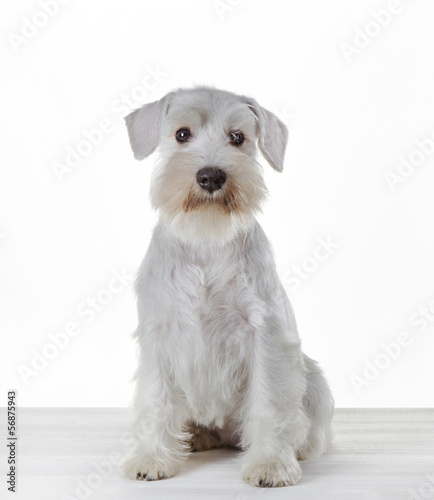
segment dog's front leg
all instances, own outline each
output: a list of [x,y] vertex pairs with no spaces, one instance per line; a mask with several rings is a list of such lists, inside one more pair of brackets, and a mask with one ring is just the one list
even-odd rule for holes
[[149,353],[143,357],[138,373],[135,406],[135,420],[133,428],[134,446],[124,461],[122,468],[125,475],[132,479],[145,480],[149,481],[171,477],[176,473],[178,465],[188,456],[188,442],[191,436],[185,429],[186,413],[185,404],[179,394],[173,387],[158,362],[158,357]]
[[306,381],[303,362],[299,345],[291,345],[276,335],[265,335],[255,332],[252,337],[249,365],[249,380],[243,406],[242,425],[242,447],[245,451],[242,461],[242,478],[250,484],[265,487],[285,486],[297,483],[301,476],[301,469],[296,458],[296,451],[306,439],[310,423],[303,410],[302,398],[306,388]]

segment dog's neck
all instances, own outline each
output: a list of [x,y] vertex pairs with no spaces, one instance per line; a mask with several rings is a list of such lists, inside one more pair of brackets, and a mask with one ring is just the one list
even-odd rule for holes
[[222,214],[215,210],[215,208],[208,209],[205,207],[188,214],[182,213],[170,219],[164,217],[160,217],[160,225],[170,234],[175,238],[185,243],[192,245],[209,245],[213,247],[226,245],[248,231],[254,225],[256,220],[253,214]]

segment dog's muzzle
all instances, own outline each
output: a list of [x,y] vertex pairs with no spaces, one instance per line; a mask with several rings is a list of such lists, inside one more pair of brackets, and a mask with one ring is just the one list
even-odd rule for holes
[[211,193],[222,188],[226,181],[226,175],[224,171],[218,168],[212,167],[206,167],[201,169],[197,172],[196,177],[198,183],[202,189],[206,190]]

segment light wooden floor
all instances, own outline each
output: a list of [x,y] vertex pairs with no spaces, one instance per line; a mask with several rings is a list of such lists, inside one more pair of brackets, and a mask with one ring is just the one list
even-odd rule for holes
[[[128,411],[124,409],[22,409],[18,412],[18,459],[17,492],[14,496],[5,489],[6,444],[5,410],[1,409],[2,434],[4,441],[0,449],[2,477],[0,488],[0,498],[39,500],[102,499],[106,500],[163,499],[213,499],[246,500],[253,499],[336,500],[434,498],[434,409],[396,410],[337,410],[334,419],[335,438],[332,449],[316,463],[303,463],[303,477],[298,485],[286,488],[262,489],[249,486],[240,479],[238,453],[232,450],[222,449],[192,454],[178,475],[168,480],[149,482],[131,481],[121,476],[117,464],[111,465],[124,450],[123,434],[127,427]],[[411,497],[411,491],[420,495]]]

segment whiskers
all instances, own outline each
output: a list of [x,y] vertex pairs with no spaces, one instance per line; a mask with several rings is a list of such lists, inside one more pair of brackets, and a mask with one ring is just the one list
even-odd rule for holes
[[211,194],[205,194],[197,190],[194,185],[192,185],[183,203],[182,208],[185,213],[194,211],[204,206],[214,206],[222,210],[227,214],[238,213],[242,211],[245,204],[242,200],[242,197],[238,190],[232,185],[229,184],[222,189]]

